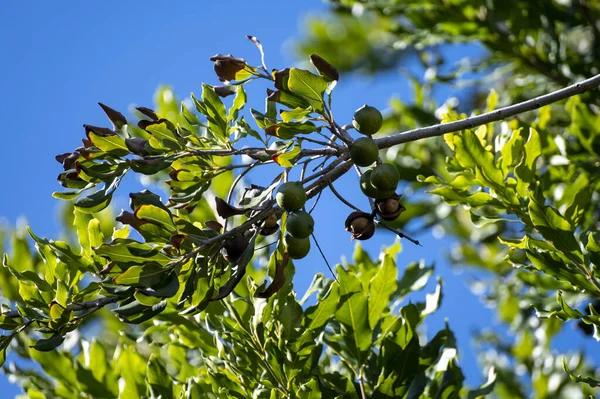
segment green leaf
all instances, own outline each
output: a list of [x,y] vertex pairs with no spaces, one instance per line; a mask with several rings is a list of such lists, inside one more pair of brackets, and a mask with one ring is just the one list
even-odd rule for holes
[[93,217],[90,214],[81,212],[75,207],[73,211],[74,214],[73,225],[76,229],[77,235],[81,246],[85,255],[89,256],[91,252],[90,240],[89,239],[88,226]]
[[[540,134],[534,129],[530,127],[528,140],[523,147],[524,156],[521,162],[515,167],[515,174],[521,182],[531,183],[535,182],[536,170],[536,160],[542,153]],[[521,189],[520,193],[523,197],[525,192]]]
[[566,358],[563,357],[562,364],[564,371],[570,376],[571,380],[572,380],[577,383],[584,383],[588,385],[593,388],[599,387],[600,385],[600,380],[590,377],[583,377],[580,375],[575,375],[569,368],[566,361]]
[[307,382],[301,385],[297,393],[297,397],[300,399],[320,399],[323,397],[321,392],[317,378],[313,377]]
[[302,97],[283,90],[278,90],[276,91],[268,91],[267,102],[273,104],[278,103],[283,105],[292,109],[298,108],[305,109],[310,109],[310,112],[313,112],[312,108],[310,104],[307,100]]
[[501,158],[501,163],[503,171],[505,174],[521,161],[522,155],[523,139],[521,133],[521,128],[513,130],[511,138],[505,143],[501,150],[502,157]]
[[53,350],[62,344],[64,340],[64,336],[60,335],[61,334],[56,334],[49,338],[36,341],[32,348],[42,352],[52,351]]
[[369,283],[369,294],[368,305],[369,313],[368,318],[371,329],[374,329],[387,308],[389,307],[389,297],[397,288],[396,284],[397,270],[394,260],[390,255],[385,255],[381,266],[378,271]]
[[565,217],[559,214],[557,210],[549,206],[544,205],[544,197],[542,191],[538,190],[530,201],[528,208],[532,224],[540,233],[546,239],[553,243],[555,247],[563,252],[569,259],[578,264],[583,263],[583,255],[580,247],[573,233],[574,229]]
[[268,117],[268,116],[256,110],[251,108],[250,111],[256,123],[261,129],[265,129],[273,125],[275,125],[279,122],[276,119]]
[[534,251],[526,251],[526,255],[536,269],[548,275],[556,278],[560,280],[566,281],[572,284],[576,287],[580,287],[591,292],[599,292],[599,290],[582,274],[570,265],[565,263],[564,259],[557,258],[555,254],[551,253],[546,253]]
[[126,155],[130,153],[127,147],[123,138],[117,135],[106,135],[106,136],[97,134],[90,130],[87,132],[87,136],[94,146],[107,153],[113,156],[117,157],[121,157]]
[[246,103],[247,99],[246,93],[243,86],[239,85],[236,89],[236,95],[232,105],[228,112],[227,121],[230,122],[237,120],[240,112],[244,107]]
[[582,172],[572,184],[570,184],[561,199],[561,207],[565,207],[566,209],[564,213],[565,217],[570,221],[571,225],[576,226],[580,224],[581,219],[590,206],[592,195],[589,178]]
[[92,373],[97,381],[104,381],[105,376],[113,370],[109,368],[109,360],[107,355],[106,350],[103,345],[99,343],[95,338],[90,342],[85,342],[88,344],[83,346],[84,350],[88,350],[88,355],[86,357],[89,361],[89,369]]
[[164,300],[150,307],[145,307],[146,306],[139,304],[145,308],[144,309],[135,313],[135,314],[128,316],[120,316],[121,321],[130,324],[139,324],[146,321],[150,320],[162,312],[166,308],[167,304],[166,300]]
[[181,104],[181,113],[185,119],[190,125],[195,126],[201,125],[201,123],[196,115],[186,107],[185,102],[186,101],[182,101]]
[[403,297],[410,293],[416,291],[423,289],[427,283],[434,270],[433,266],[426,266],[424,262],[417,263],[412,263],[407,266],[404,271],[404,274],[397,284],[397,291],[396,296]]
[[138,219],[146,221],[155,224],[168,231],[170,235],[174,234],[178,231],[174,224],[173,217],[171,213],[163,207],[158,207],[150,204],[142,205],[135,210],[135,215]]
[[163,277],[168,270],[155,263],[148,263],[142,266],[131,266],[124,272],[116,276],[113,280],[114,283],[120,285],[140,285],[146,287],[150,287],[160,282]]
[[202,99],[201,103],[193,97],[199,112],[206,116],[208,123],[209,132],[220,142],[224,143],[228,142],[227,121],[226,109],[220,98],[215,92],[213,87],[203,83]]
[[339,282],[340,298],[340,305],[335,315],[339,322],[346,326],[347,331],[344,335],[348,342],[348,346],[361,366],[365,360],[363,352],[367,351],[370,347],[372,343],[372,331],[369,325],[369,317],[367,297],[358,278],[350,272],[345,270],[341,265],[338,265],[337,274]]
[[277,122],[279,123],[270,126],[265,129],[266,134],[286,140],[292,139],[294,137],[299,134],[309,134],[320,129],[311,122],[301,122],[303,123],[291,122],[287,123],[281,122]]
[[8,317],[4,314],[0,314],[0,329],[5,330],[13,330],[17,328],[22,324],[18,322],[17,323],[17,318]]
[[183,140],[172,123],[165,119],[160,119],[148,125],[144,128],[152,135],[148,142],[154,148],[164,150],[179,150],[183,148]]
[[[53,192],[52,195],[55,198],[65,200],[72,200],[78,197],[84,190],[85,189],[82,189],[77,191],[59,192]],[[91,186],[91,185],[92,184],[88,185]]]
[[486,99],[487,111],[488,112],[495,110],[498,102],[498,95],[496,91],[492,88],[489,94]]
[[300,152],[302,148],[298,145],[294,145],[292,149],[282,154],[277,155],[273,156],[274,161],[279,165],[283,167],[293,167],[294,163],[293,162]]
[[77,165],[78,177],[88,182],[96,183],[100,181],[109,182],[121,175],[126,171],[128,163],[124,162],[121,162],[113,164],[105,163],[81,162]]
[[80,212],[87,213],[96,213],[106,208],[110,203],[112,199],[112,195],[120,183],[120,177],[116,177],[111,183],[105,183],[105,187],[85,197],[81,197],[76,200],[74,204]]
[[477,388],[469,391],[466,399],[474,399],[485,396],[489,395],[493,392],[497,378],[497,374],[494,368],[495,367],[491,367],[488,373],[488,377],[487,381]]
[[161,252],[159,247],[154,247],[147,244],[140,243],[131,239],[116,239],[109,243],[102,245],[95,250],[96,254],[118,263],[129,264],[143,264],[153,262],[163,266],[171,262],[173,259],[167,255]]
[[149,359],[146,370],[146,381],[148,384],[149,391],[152,398],[169,399],[174,399],[173,390],[173,384],[170,376],[154,354],[152,354]]
[[12,335],[9,335],[5,336],[0,336],[0,366],[1,368],[4,364],[6,360],[6,350],[10,344],[14,336]]
[[243,116],[241,119],[237,120],[235,125],[232,128],[230,132],[236,133],[234,140],[238,140],[243,138],[249,135],[264,143],[263,137],[247,123]]
[[147,394],[145,380],[146,376],[147,366],[145,359],[136,352],[136,347],[132,345],[133,346],[127,346],[121,350],[120,356],[116,360],[116,372],[122,377],[123,381],[120,385],[120,396],[123,398],[140,398]]
[[300,96],[309,102],[313,109],[318,112],[322,112],[324,107],[323,98],[324,93],[328,86],[328,82],[322,77],[305,70],[301,70],[296,68],[292,68],[289,73],[288,87],[291,92]]
[[328,294],[315,305],[309,307],[305,310],[302,323],[304,329],[309,330],[320,331],[333,316],[337,309],[340,299],[339,285],[335,284],[332,284]]
[[103,244],[104,240],[104,236],[102,230],[101,224],[99,220],[93,217],[88,224],[88,228],[89,244],[91,248],[97,247]]
[[430,294],[426,294],[426,299],[425,303],[419,303],[418,306],[420,309],[421,317],[428,315],[436,311],[440,307],[442,298],[442,280],[438,276],[438,283],[434,292]]
[[287,111],[281,111],[280,114],[282,120],[287,123],[294,121],[300,122],[304,122],[305,118],[312,112],[312,110],[299,107],[295,108],[295,109]]
[[456,158],[462,166],[475,171],[479,171],[482,178],[482,183],[500,192],[504,192],[504,186],[503,175],[500,169],[496,167],[493,154],[484,148],[478,136],[471,131],[465,131],[462,136],[454,135],[454,142],[456,154]]

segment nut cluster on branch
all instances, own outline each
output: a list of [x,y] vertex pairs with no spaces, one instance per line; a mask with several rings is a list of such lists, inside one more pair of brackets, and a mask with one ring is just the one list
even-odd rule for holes
[[[405,210],[398,188],[402,171],[392,164],[382,162],[378,151],[403,143],[469,129],[520,114],[587,91],[600,85],[600,75],[538,98],[457,121],[374,138],[383,125],[383,116],[375,107],[364,105],[356,110],[351,123],[340,126],[331,111],[332,93],[339,79],[338,70],[317,54],[310,57],[315,71],[290,68],[269,71],[264,62],[262,47],[255,37],[248,38],[260,48],[262,64],[254,67],[244,59],[220,54],[211,58],[221,86],[203,85],[202,95],[191,99],[197,111],[190,111],[184,103],[175,121],[148,108],[136,107],[139,120],[134,124],[117,111],[100,103],[113,128],[84,125],[85,133],[81,147],[56,157],[64,170],[57,178],[66,191],[54,193],[54,197],[74,201],[79,232],[87,235],[84,251],[73,250],[69,245],[31,235],[39,247],[56,254],[57,259],[69,258],[81,270],[94,274],[97,278],[95,291],[83,300],[68,299],[62,306],[54,301],[38,310],[40,299],[30,308],[4,312],[3,316],[22,320],[21,324],[15,322],[15,335],[37,322],[50,337],[38,341],[40,350],[51,350],[88,315],[110,304],[119,304],[115,312],[125,323],[141,323],[161,313],[167,306],[167,299],[177,295],[176,306],[183,315],[198,313],[211,301],[222,299],[231,293],[242,279],[256,249],[256,242],[264,237],[276,244],[272,252],[278,269],[277,278],[260,296],[267,297],[281,288],[283,271],[289,259],[302,259],[310,253],[316,224],[311,214],[323,191],[329,189],[343,203],[353,210],[343,224],[353,240],[371,239],[379,226],[415,243],[420,243],[391,225]],[[113,195],[126,174],[131,172],[166,179],[169,197],[165,204],[158,195],[146,190],[130,194],[130,211],[123,211],[117,220],[136,231],[144,240],[137,241],[121,231],[108,243],[92,241],[94,215],[110,205]],[[215,212],[223,221],[212,220],[197,208],[205,205],[206,194],[217,177],[235,170],[240,172],[231,184],[227,198],[215,200]],[[247,190],[239,203],[233,204],[234,195],[242,191],[238,185],[247,174],[260,166],[278,164],[283,171],[269,184]],[[266,111],[249,110],[255,124],[250,124],[242,113],[247,100],[244,85],[258,79],[269,81]],[[353,168],[359,173],[355,184],[368,199],[370,209],[364,212],[336,190],[333,183]],[[214,285],[199,299],[196,290],[200,274]],[[66,316],[47,320],[48,308]],[[242,148],[241,139],[253,140],[253,146]],[[222,99],[233,97],[230,108],[226,107]],[[233,164],[232,160],[252,159],[249,163]],[[294,181],[291,174],[300,170],[300,177]],[[352,128],[361,135],[353,138]]]

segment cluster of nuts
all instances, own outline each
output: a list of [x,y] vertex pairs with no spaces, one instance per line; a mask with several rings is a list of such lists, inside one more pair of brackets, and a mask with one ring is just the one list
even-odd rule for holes
[[[395,192],[400,179],[399,172],[394,165],[387,163],[376,163],[379,157],[379,148],[371,136],[379,131],[382,126],[383,118],[380,112],[376,108],[365,105],[355,112],[352,123],[358,132],[365,135],[350,144],[349,149],[351,160],[358,166],[371,168],[364,171],[360,179],[360,186],[362,193],[375,201],[372,213],[368,213],[356,211],[350,214],[345,222],[345,227],[352,235],[352,239],[367,240],[375,234],[375,217],[385,221],[393,221],[406,209],[400,202],[401,196]],[[277,203],[287,214],[286,226],[287,230],[284,241],[289,257],[293,259],[302,259],[310,252],[310,237],[314,230],[314,221],[311,215],[302,209],[306,203],[307,197],[304,187],[298,182],[286,182],[279,187],[275,197]],[[222,252],[225,258],[231,261],[238,259],[247,247],[249,242],[248,232],[224,241]],[[278,217],[273,213],[263,221],[260,232],[264,236],[274,234],[279,228]],[[226,211],[235,213],[235,208],[231,207]]]
[[[371,238],[375,231],[374,216],[378,216],[385,221],[393,221],[406,209],[399,201],[401,197],[395,191],[400,180],[399,172],[393,164],[383,163],[365,171],[360,178],[360,187],[363,194],[375,200],[374,209],[372,214],[361,212],[354,212],[349,215],[345,223],[346,230],[352,233],[352,239],[365,240]],[[377,145],[371,136],[379,131],[383,122],[383,118],[381,114],[376,108],[365,105],[354,112],[353,125],[357,131],[365,135],[352,143],[349,148],[351,159],[357,166],[368,167],[377,161],[379,150]]]
[[287,233],[284,240],[290,258],[295,259],[300,259],[305,257],[310,251],[310,236],[313,232],[314,228],[314,221],[311,215],[301,209],[305,204],[307,199],[306,192],[300,182],[286,182],[279,187],[276,196],[276,200],[279,206],[287,212],[287,221],[286,223]]

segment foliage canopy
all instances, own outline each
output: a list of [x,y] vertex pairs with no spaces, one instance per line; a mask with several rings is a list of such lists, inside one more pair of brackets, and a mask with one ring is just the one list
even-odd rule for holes
[[[113,127],[86,126],[82,147],[56,157],[64,169],[58,180],[68,190],[53,194],[70,205],[69,237],[61,241],[40,237],[28,230],[35,252],[23,231],[14,232],[0,271],[0,288],[7,305],[0,317],[0,363],[4,363],[7,351],[40,366],[33,369],[12,362],[3,369],[24,387],[26,397],[161,398],[397,397],[426,398],[477,397],[492,394],[502,398],[592,395],[600,381],[583,355],[557,356],[550,352],[551,342],[566,321],[577,320],[583,332],[600,340],[600,248],[598,194],[600,184],[598,93],[580,93],[594,86],[574,86],[565,102],[548,99],[539,110],[504,121],[498,106],[546,93],[598,74],[593,61],[600,37],[593,17],[600,7],[596,2],[581,2],[577,11],[559,1],[485,3],[473,0],[423,1],[333,1],[335,14],[315,22],[301,49],[309,50],[313,71],[296,68],[268,70],[260,41],[249,36],[262,55],[262,64],[254,67],[241,58],[220,54],[210,58],[222,86],[202,85],[202,94],[189,97],[195,109],[161,94],[154,109],[137,107],[136,122],[100,103]],[[449,325],[427,341],[418,326],[442,303],[442,281],[424,302],[408,302],[411,293],[424,288],[434,269],[424,263],[396,266],[399,241],[372,258],[357,245],[352,260],[337,266],[333,280],[319,274],[301,299],[293,291],[294,262],[286,223],[306,201],[297,194],[286,199],[281,187],[294,181],[295,171],[307,201],[304,211],[311,212],[323,190],[330,190],[353,211],[345,224],[354,239],[368,239],[378,226],[419,244],[403,231],[439,228],[454,238],[453,263],[489,270],[485,295],[517,335],[514,343],[484,332],[477,337],[483,353],[495,353],[482,359],[489,380],[480,387],[467,387],[457,361],[457,346]],[[366,67],[371,73],[390,68],[411,54],[420,56],[428,79],[411,76],[416,97],[412,103],[393,99],[380,129],[369,129],[381,153],[374,169],[355,169],[380,194],[368,194],[372,208],[365,212],[335,190],[333,182],[353,168],[351,123],[341,127],[330,110],[340,73]],[[410,129],[472,119],[448,103],[439,108],[429,94],[436,85],[458,84],[468,72],[483,72],[499,89],[471,99],[475,114],[499,115],[485,123],[396,145],[394,140]],[[125,175],[133,173],[164,184],[168,199],[146,190],[130,194],[130,209],[115,217],[109,213],[112,197]],[[438,51],[441,44],[476,41],[489,49],[481,61],[448,71]],[[244,85],[268,82],[265,110],[245,109],[248,100]],[[263,186],[242,187],[244,175],[265,167],[272,173]],[[408,199],[395,193],[398,179],[404,189],[417,193]],[[346,36],[328,34],[328,25],[344,26]]]

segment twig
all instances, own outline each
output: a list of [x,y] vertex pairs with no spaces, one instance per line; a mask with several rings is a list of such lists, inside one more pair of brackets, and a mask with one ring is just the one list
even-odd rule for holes
[[315,233],[311,234],[311,235],[320,253],[328,268],[336,282],[340,283],[337,278],[327,259],[324,254],[314,234]]
[[321,169],[329,159],[330,157],[331,156],[327,156],[324,160],[312,169],[312,172],[314,172],[318,169]]
[[359,208],[355,206],[348,201],[336,190],[331,182],[328,183],[329,187],[333,193],[339,200],[352,209],[356,210],[354,211],[362,212]]
[[302,140],[325,146],[326,147],[338,148],[338,146],[333,145],[330,141],[330,143],[323,141],[314,139],[309,137],[304,136],[300,138]]
[[562,100],[588,91],[600,86],[600,74],[591,78],[567,87],[539,97],[479,115],[467,118],[462,120],[415,129],[377,139],[375,141],[380,148],[387,148],[404,143],[439,136],[448,133],[461,131],[504,119],[554,103]]
[[340,157],[333,162],[325,168],[311,175],[302,179],[300,183],[305,184],[318,177],[321,176],[331,170],[337,166],[345,160],[345,158]]
[[68,305],[65,309],[75,311],[82,310],[86,310],[96,308],[100,308],[112,303],[116,302],[124,298],[117,296],[112,296],[108,297],[102,297],[97,299],[84,302],[74,302]]
[[[84,302],[75,302],[71,303],[66,306],[66,310],[75,311],[94,309],[99,309],[107,305],[118,301],[125,298],[117,296],[112,296],[110,297],[103,297],[96,299]],[[13,318],[22,317],[18,311],[19,310],[13,310],[11,311],[3,312],[2,315]]]
[[362,399],[367,399],[366,393],[365,390],[363,377],[362,372],[361,373],[358,378],[360,390],[361,396]]
[[312,157],[309,161],[309,162],[305,162],[303,163],[300,175],[300,181],[304,180],[306,171],[307,168],[310,161],[312,161]]
[[319,202],[322,195],[323,191],[320,191],[313,204],[308,212],[309,214],[313,214],[312,213],[316,207]]
[[[344,157],[338,158],[344,162],[329,171],[307,187],[306,186],[307,198],[312,198],[315,196],[326,187],[328,186],[329,181],[333,182],[344,174],[352,167],[353,163],[344,159]],[[331,167],[333,163],[322,170],[325,171]]]
[[[246,168],[252,166],[258,166],[253,163],[251,164],[231,164],[220,167],[218,167],[218,170],[223,171],[234,170],[232,169]],[[268,160],[266,161],[257,161],[256,164],[264,165],[274,163],[274,161],[272,160]]]
[[[205,156],[222,156],[245,155],[266,151],[266,148],[256,147],[247,147],[249,148],[235,149],[201,149],[191,150],[177,154],[181,157],[192,155]],[[316,155],[336,155],[341,151],[336,148],[332,148],[328,147],[327,148],[307,149],[299,151],[298,158]],[[154,156],[149,156],[144,159],[152,159]],[[161,155],[160,157],[165,157]]]
[[[243,171],[239,174],[233,182],[227,196],[226,201],[229,204],[233,195],[235,188],[239,182],[245,175],[251,171],[251,169],[260,164],[261,164],[262,161],[258,161],[256,162],[251,164]],[[227,231],[228,218],[225,218],[224,226],[223,227],[223,231]]]
[[[199,252],[204,247],[219,243],[229,238],[242,233],[251,228],[258,222],[272,214],[276,214],[280,215],[283,211],[280,207],[274,206],[276,202],[272,199],[265,202],[263,209],[258,212],[242,224],[232,229],[217,236],[204,240],[199,240],[195,243],[199,246],[185,256],[193,256]],[[345,156],[338,158],[345,162],[338,166],[332,167],[333,163],[322,171],[324,174],[315,182],[306,187],[307,199],[317,196],[327,185],[327,181],[335,181],[352,167],[352,162],[345,160]]]
[[419,246],[422,246],[419,241],[403,233],[403,232],[388,225],[379,220],[375,219],[375,222],[383,227],[388,230],[396,234],[401,238],[405,238],[410,241]]
[[260,247],[256,248],[255,248],[254,252],[256,252],[265,248],[267,248],[277,243],[279,241],[274,241],[270,243]]
[[339,124],[335,123],[334,123],[334,125],[339,134],[350,143],[352,143],[354,140],[350,134],[342,127]]
[[335,125],[330,125],[332,126],[327,126],[327,127],[332,133],[334,135],[341,140],[344,144],[349,145],[352,141],[353,140],[349,140],[345,137],[336,129]]

